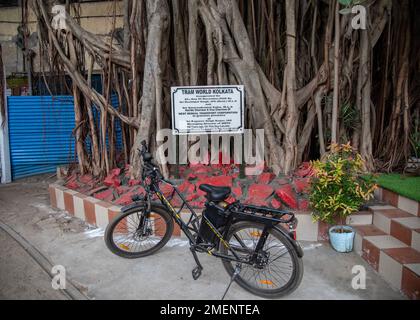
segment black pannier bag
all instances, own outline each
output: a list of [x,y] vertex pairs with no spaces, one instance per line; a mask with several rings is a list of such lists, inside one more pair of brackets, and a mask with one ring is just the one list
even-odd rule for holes
[[[204,242],[211,243],[216,243],[217,239],[217,235],[211,230],[211,228],[205,220],[204,217],[206,217],[216,229],[223,227],[226,223],[227,217],[224,211],[211,203],[206,203],[206,207],[203,211],[203,217],[201,221],[199,232],[199,240]],[[226,202],[223,202],[218,204],[222,207],[226,206]]]

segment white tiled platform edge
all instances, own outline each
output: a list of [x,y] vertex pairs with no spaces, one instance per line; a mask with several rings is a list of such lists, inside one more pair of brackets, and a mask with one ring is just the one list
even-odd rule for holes
[[[420,202],[407,198],[401,195],[398,195],[397,208],[411,214],[415,216],[418,216],[420,211]],[[375,190],[374,195],[376,199],[382,201],[383,199],[383,188],[379,188]]]

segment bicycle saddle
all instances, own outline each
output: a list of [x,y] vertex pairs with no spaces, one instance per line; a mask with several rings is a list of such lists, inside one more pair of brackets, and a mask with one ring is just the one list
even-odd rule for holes
[[206,198],[210,201],[216,201],[216,202],[225,200],[229,195],[231,192],[231,188],[227,187],[219,187],[206,184],[200,184],[199,189],[207,193]]

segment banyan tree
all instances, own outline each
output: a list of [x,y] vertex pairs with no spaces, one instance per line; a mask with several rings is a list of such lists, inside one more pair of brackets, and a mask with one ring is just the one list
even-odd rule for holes
[[[44,0],[29,1],[38,20],[39,58],[47,71],[64,71],[71,79],[71,91],[74,97],[76,126],[74,130],[78,165],[81,171],[105,176],[117,163],[115,123],[122,127],[122,159],[130,166],[132,175],[137,176],[141,168],[138,152],[140,141],[145,140],[156,150],[156,131],[171,127],[170,86],[243,84],[246,91],[246,128],[265,130],[265,162],[276,173],[289,173],[303,161],[321,156],[330,143],[350,143],[360,151],[369,170],[391,170],[402,166],[413,151],[412,137],[419,120],[420,87],[419,20],[419,2],[412,0],[248,0],[127,0],[113,2],[114,25],[110,34],[103,36],[92,34],[82,28],[78,20],[79,4],[75,1],[64,3],[67,13],[59,15],[61,27],[57,27],[57,13],[53,9],[55,2]],[[99,93],[91,85],[93,68],[101,70],[103,89]],[[117,11],[122,8],[123,28],[116,28]],[[118,105],[111,104],[112,95],[117,95]]]

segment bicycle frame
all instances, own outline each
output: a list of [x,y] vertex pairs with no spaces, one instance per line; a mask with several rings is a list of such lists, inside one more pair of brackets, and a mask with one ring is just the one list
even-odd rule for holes
[[[203,214],[201,223],[206,223],[219,240],[233,255],[227,255],[212,251],[217,245],[217,241],[211,244],[203,243],[198,243],[199,227],[199,216],[184,197],[177,187],[172,183],[162,178],[157,180],[153,179],[149,185],[145,185],[146,192],[147,214],[150,214],[151,202],[151,194],[155,194],[162,204],[170,213],[175,222],[179,225],[181,230],[188,237],[190,244],[190,248],[197,262],[196,252],[206,252],[210,255],[220,258],[240,263],[251,264],[253,263],[258,251],[262,248],[268,235],[268,229],[274,227],[290,238],[290,232],[289,234],[282,228],[277,225],[283,222],[294,228],[296,224],[296,220],[293,213],[262,207],[240,205],[238,201],[230,205],[222,211],[231,213],[227,216],[227,220],[222,234]],[[239,221],[253,221],[261,223],[265,225],[263,231],[251,258],[246,260],[242,259],[231,245],[225,241],[228,232],[232,224]],[[169,200],[159,188],[159,181],[169,184],[174,189]],[[177,211],[172,205],[170,201],[176,194],[179,196],[182,202],[182,205]],[[186,206],[191,215],[186,223],[181,217],[181,213]],[[275,218],[267,216],[269,214],[277,214],[280,218]],[[281,219],[285,215],[291,215],[287,220]],[[138,205],[134,204],[128,208]]]

